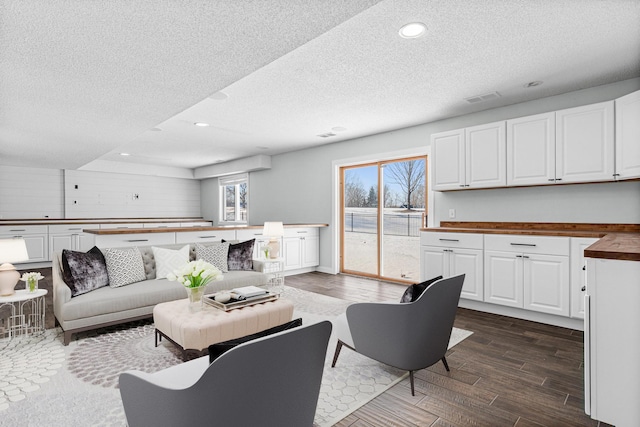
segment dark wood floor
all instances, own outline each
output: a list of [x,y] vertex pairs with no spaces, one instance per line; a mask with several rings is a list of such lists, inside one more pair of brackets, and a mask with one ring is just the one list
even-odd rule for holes
[[[416,373],[416,396],[411,396],[408,381],[404,381],[393,387],[338,423],[338,427],[393,426],[431,426],[446,427],[469,426],[551,426],[608,426],[592,420],[584,414],[583,387],[583,333],[578,331],[459,308],[454,326],[473,331],[473,335],[449,351],[447,359],[452,372],[447,373],[441,363]],[[320,272],[286,277],[286,285],[355,302],[399,300],[405,286],[345,275],[327,275]],[[51,289],[51,269],[41,269],[45,279],[40,282],[41,287]],[[47,327],[53,327],[52,303],[49,297],[47,309]]]

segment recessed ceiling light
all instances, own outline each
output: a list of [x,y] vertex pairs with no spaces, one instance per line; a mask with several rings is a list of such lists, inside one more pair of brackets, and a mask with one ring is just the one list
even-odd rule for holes
[[210,126],[210,124],[202,122],[195,122],[194,125],[200,127],[206,127]]
[[525,88],[535,87],[543,84],[543,82],[541,81],[533,81],[524,85]]
[[118,153],[122,156],[130,156],[130,154],[128,153],[121,152],[123,153]]
[[404,38],[416,38],[420,37],[426,33],[426,25],[422,23],[416,22],[414,23],[410,23],[403,26],[399,31],[399,35]]
[[219,91],[209,96],[210,99],[217,100],[224,100],[228,98],[228,95],[225,93],[221,91]]

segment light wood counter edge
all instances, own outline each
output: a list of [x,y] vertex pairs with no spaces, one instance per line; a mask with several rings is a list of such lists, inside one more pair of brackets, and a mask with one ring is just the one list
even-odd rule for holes
[[584,250],[584,257],[593,258],[630,261],[640,261],[640,233],[612,233],[607,235]]

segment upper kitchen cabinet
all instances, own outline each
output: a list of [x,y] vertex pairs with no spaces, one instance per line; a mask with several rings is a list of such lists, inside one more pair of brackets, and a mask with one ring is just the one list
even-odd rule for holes
[[616,140],[616,159],[615,163],[616,167],[615,178],[620,180],[636,178],[640,177],[640,91],[635,92],[620,98],[615,101],[615,118]]
[[498,122],[431,135],[431,140],[433,161],[431,165],[433,189],[437,191],[498,187],[506,185],[506,161],[505,122]]
[[555,184],[555,148],[556,144],[555,137],[555,112],[554,112],[508,120],[506,124],[507,175],[507,185],[511,186]]
[[464,129],[450,131],[431,135],[432,161],[431,165],[432,177],[432,185],[434,190],[441,191],[465,188],[465,134]]
[[562,183],[608,181],[613,180],[614,170],[614,100],[600,103],[557,111],[556,116],[556,181]]

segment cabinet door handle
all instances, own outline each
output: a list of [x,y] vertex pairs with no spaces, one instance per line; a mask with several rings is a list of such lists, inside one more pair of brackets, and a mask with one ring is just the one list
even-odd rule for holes
[[586,286],[582,286],[581,290],[582,292],[586,291]]
[[556,180],[553,178],[550,179],[548,179],[548,181],[553,182]]
[[556,181],[562,181],[562,178],[557,178]]
[[15,232],[23,232],[27,230],[25,229],[11,229],[8,231]]
[[131,239],[127,240],[124,241],[128,242],[145,242],[149,240],[147,239]]
[[510,245],[515,246],[523,246],[530,247],[534,247],[538,246],[536,244],[518,243],[510,243]]
[[198,237],[202,239],[207,238],[214,238],[217,236],[213,235],[211,236],[200,236]]
[[82,228],[70,228],[67,230],[71,231],[82,230]]
[[523,258],[523,255],[516,255],[516,258]]
[[582,269],[584,271],[586,271],[586,266],[583,266]]
[[443,241],[456,242],[460,242],[459,241],[458,239],[449,239],[441,238],[438,240]]
[[619,173],[615,173],[614,175],[613,173],[613,177],[616,177],[621,175]]
[[523,256],[524,259],[529,259],[529,256]]

